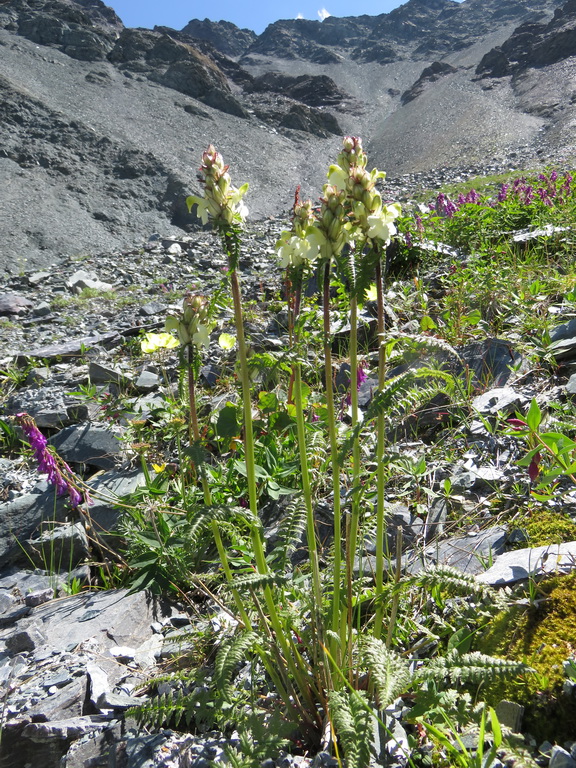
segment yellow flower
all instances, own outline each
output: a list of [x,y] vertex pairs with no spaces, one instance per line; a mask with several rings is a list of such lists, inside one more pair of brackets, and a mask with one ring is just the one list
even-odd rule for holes
[[178,341],[171,333],[155,333],[147,332],[141,342],[141,348],[143,353],[152,353],[157,351],[160,349],[171,349],[178,346]]

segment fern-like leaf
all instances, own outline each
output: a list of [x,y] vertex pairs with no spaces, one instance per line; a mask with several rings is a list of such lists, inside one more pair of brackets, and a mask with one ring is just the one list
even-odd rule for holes
[[[362,429],[366,428],[370,422],[375,421],[380,414],[384,413],[389,420],[394,416],[398,416],[407,411],[413,411],[417,403],[429,400],[440,391],[452,390],[454,383],[454,378],[447,372],[429,368],[421,368],[407,370],[387,381],[382,389],[376,392],[365,413],[363,421],[350,431],[342,447],[338,460],[342,463]],[[415,382],[421,379],[439,379],[441,387],[428,388],[416,387]]]
[[306,508],[301,497],[297,496],[291,500],[286,504],[286,514],[282,521],[279,532],[280,536],[280,540],[273,553],[274,570],[279,573],[283,573],[288,565],[291,556],[302,542],[302,536],[306,526]]
[[335,731],[344,750],[347,768],[367,768],[370,762],[370,756],[375,719],[370,710],[366,695],[363,691],[331,691],[329,695],[329,712]]
[[189,510],[189,518],[187,532],[188,539],[194,543],[198,542],[212,522],[221,523],[227,523],[232,519],[243,519],[248,521],[254,518],[250,510],[239,506],[215,505],[199,505],[199,506]]
[[233,583],[229,587],[236,589],[248,588],[253,589],[260,589],[269,586],[285,584],[287,581],[287,577],[278,573],[271,572],[266,574],[254,573],[239,575],[234,575]]
[[381,640],[370,636],[363,645],[363,652],[364,660],[374,682],[378,698],[378,704],[381,709],[385,708],[395,700],[409,686],[411,679],[409,665],[403,658],[393,651],[389,650]]
[[498,678],[511,677],[533,672],[534,670],[522,662],[493,657],[477,652],[461,654],[455,648],[442,657],[435,658],[425,667],[418,671],[418,677],[423,680],[434,680],[438,681],[448,678],[452,683],[465,682],[479,683],[491,681]]
[[223,643],[219,650],[215,660],[214,679],[215,686],[222,694],[223,698],[230,699],[233,691],[231,681],[234,673],[238,665],[246,660],[246,656],[248,651],[258,638],[258,635],[254,632],[244,632]]
[[434,336],[430,336],[422,334],[412,334],[394,330],[387,330],[384,336],[382,343],[386,344],[393,339],[410,341],[415,345],[423,346],[433,351],[439,351],[446,354],[463,364],[461,356],[449,343],[442,339]]
[[177,727],[184,723],[189,729],[198,712],[202,712],[202,719],[206,719],[206,702],[200,701],[197,692],[189,693],[184,692],[180,689],[176,688],[145,700],[141,705],[128,709],[127,715],[133,717],[140,726],[144,726],[154,730],[168,726]]
[[428,566],[416,575],[407,579],[416,585],[429,591],[433,588],[437,587],[453,595],[475,596],[480,598],[495,595],[495,590],[491,587],[476,580],[474,576],[463,572],[456,568],[442,564],[435,566]]

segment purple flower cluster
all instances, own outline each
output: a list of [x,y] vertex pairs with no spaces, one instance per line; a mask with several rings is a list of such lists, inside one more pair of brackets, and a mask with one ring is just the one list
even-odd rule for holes
[[451,200],[448,196],[443,193],[439,193],[434,204],[429,207],[438,214],[447,218],[452,218],[455,213],[459,210],[461,206],[467,204],[478,205],[482,203],[482,198],[473,188],[466,195],[460,194],[455,202]]
[[458,206],[448,196],[441,192],[437,197],[435,205],[431,206],[431,210],[435,210],[437,214],[445,217],[450,218],[458,211]]
[[[32,417],[26,413],[18,413],[15,418],[23,429],[34,453],[39,472],[47,474],[48,481],[55,486],[58,495],[68,494],[72,508],[76,508],[83,500],[83,496],[78,489],[77,484],[74,480],[74,474],[66,462],[51,452],[48,446],[46,437],[41,433]],[[87,502],[89,502],[88,495],[84,494]]]
[[539,185],[536,189],[522,177],[515,179],[511,185],[503,185],[497,198],[497,202],[503,202],[514,198],[522,204],[529,205],[535,200],[535,194],[546,207],[564,204],[573,193],[572,186],[573,177],[568,171],[560,175],[555,170],[548,175],[544,174],[538,174]]
[[576,190],[572,190],[573,177],[568,171],[560,175],[553,170],[549,175],[539,174],[538,178],[539,186],[535,187],[523,177],[518,177],[510,184],[503,184],[496,198],[490,200],[481,197],[479,193],[472,189],[466,195],[460,194],[455,202],[444,193],[439,193],[434,204],[430,204],[430,210],[443,217],[452,218],[456,212],[460,210],[461,206],[467,204],[496,206],[507,201],[515,200],[523,205],[531,205],[535,199],[539,199],[546,206],[560,205],[566,202],[567,197],[573,195]]

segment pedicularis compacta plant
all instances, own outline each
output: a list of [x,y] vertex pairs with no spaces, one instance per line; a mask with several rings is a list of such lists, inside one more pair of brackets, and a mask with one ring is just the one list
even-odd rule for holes
[[[208,518],[226,587],[217,599],[236,620],[236,629],[221,646],[215,662],[214,694],[237,729],[248,728],[252,734],[241,750],[257,762],[246,762],[232,749],[233,765],[258,765],[286,730],[307,749],[330,747],[340,760],[343,751],[348,768],[366,768],[371,760],[378,723],[386,729],[383,711],[398,695],[412,687],[426,687],[428,677],[444,677],[450,664],[457,668],[456,678],[466,679],[497,666],[501,672],[506,665],[474,653],[457,653],[428,673],[411,669],[397,645],[399,600],[402,590],[399,563],[392,578],[384,579],[389,562],[385,508],[386,413],[411,377],[436,378],[447,384],[450,377],[442,371],[423,369],[386,380],[386,360],[383,265],[401,206],[384,202],[376,186],[385,173],[367,169],[367,158],[359,138],[347,137],[325,184],[317,207],[295,195],[291,229],[283,232],[276,246],[281,267],[285,270],[290,365],[285,407],[299,466],[297,487],[291,490],[291,505],[301,508],[307,553],[306,563],[293,570],[267,550],[260,515],[261,486],[268,478],[256,461],[253,416],[255,397],[250,371],[238,267],[246,208],[243,199],[248,186],[234,187],[222,157],[211,145],[203,155],[199,174],[205,195],[188,197],[188,207],[217,230],[227,259],[236,330],[238,377],[241,386],[243,456],[233,464],[247,485],[247,506],[241,517],[250,547],[231,544],[221,505],[215,504],[214,470],[202,459],[201,450],[193,451],[197,484],[203,489],[203,519]],[[350,382],[361,382],[364,374],[358,359],[358,314],[369,289],[375,292],[377,308],[378,386],[368,411],[360,417],[357,386],[351,386],[348,423],[338,418],[333,380],[331,298],[333,284],[345,291],[349,317]],[[195,378],[212,323],[207,299],[201,296],[186,297],[181,315],[169,318],[166,328],[177,332],[182,348],[182,361],[188,372],[190,443],[201,449],[203,439],[196,411]],[[313,271],[318,278],[322,308],[323,398],[320,418],[310,408],[310,387],[302,380],[306,354],[301,306],[302,286]],[[328,448],[329,501],[333,519],[331,543],[320,547],[314,506],[318,483],[313,471],[319,437]],[[259,692],[247,699],[230,684],[240,661],[252,659],[252,689]],[[376,532],[376,551],[368,579],[364,577],[364,524]],[[360,442],[361,428],[373,421],[376,435],[370,457]],[[374,467],[367,497],[365,463],[368,458]],[[198,700],[181,706],[190,720]],[[467,580],[468,590],[487,591]],[[522,665],[510,664],[506,668],[518,672]]]

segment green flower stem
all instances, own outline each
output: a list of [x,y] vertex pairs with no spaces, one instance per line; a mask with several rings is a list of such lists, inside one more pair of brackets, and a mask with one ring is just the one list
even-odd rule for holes
[[[288,321],[289,343],[292,349],[296,341],[295,330],[295,323],[300,311],[301,297],[301,288],[303,276],[302,267],[298,272],[295,278],[296,286],[294,293],[292,291],[292,284],[288,276],[286,279],[286,291],[288,306]],[[293,403],[293,393],[295,373],[293,367],[291,373],[288,389],[287,398],[288,403]]]
[[[227,582],[232,588],[232,595],[241,620],[247,629],[251,629],[251,622],[238,592],[233,587],[233,577],[217,522],[212,519],[211,527],[222,566]],[[190,413],[189,426],[191,438],[196,443],[200,443],[200,433],[197,415],[195,392],[194,359],[195,352],[192,345],[188,345],[188,382]],[[200,473],[203,490],[204,502],[208,507],[212,505],[211,491],[204,467],[200,466]]]
[[402,552],[403,530],[401,526],[398,526],[396,532],[396,565],[394,579],[396,588],[392,600],[386,642],[386,646],[389,650],[392,644],[394,629],[396,622],[399,604],[400,594],[398,587],[401,579],[402,571]]
[[[242,388],[244,423],[244,445],[250,509],[255,521],[250,527],[251,540],[258,574],[265,575],[269,573],[261,529],[258,523],[258,503],[255,470],[255,459],[252,420],[251,391],[244,331],[240,285],[236,267],[238,260],[240,240],[237,232],[226,230],[223,235],[223,240],[229,259],[229,271],[237,337],[241,384]],[[299,689],[305,695],[310,706],[314,706],[305,664],[290,635],[282,625],[275,603],[271,587],[267,585],[263,590],[269,619],[276,641],[281,648],[291,673],[298,682]]]
[[[302,490],[306,507],[307,521],[307,539],[312,578],[315,633],[314,654],[323,640],[323,625],[321,613],[322,609],[322,591],[314,515],[309,470],[304,417],[301,389],[301,366],[298,362],[293,365],[294,379],[294,399],[296,411],[297,430],[302,481]],[[323,669],[327,670],[327,664],[322,664]],[[327,688],[327,680],[323,686]]]
[[[385,442],[385,421],[384,412],[379,412],[377,419],[377,441],[376,452],[377,474],[376,478],[377,490],[376,521],[376,556],[375,579],[375,594],[377,605],[374,628],[374,637],[381,638],[384,610],[383,600],[378,598],[383,594],[384,572],[384,547],[386,539],[386,525],[384,501],[385,497],[385,469],[384,464]],[[377,328],[379,343],[378,387],[381,392],[385,384],[386,348],[384,338],[385,327],[382,261],[381,257],[377,260],[376,267],[377,310]]]
[[[347,650],[349,675],[353,673],[352,653],[353,639],[352,614],[353,596],[352,591],[354,559],[358,543],[358,536],[360,512],[360,448],[359,439],[357,435],[353,441],[352,454],[352,489],[351,512],[347,526],[346,547],[346,574],[348,613],[347,619],[348,625],[348,633]],[[358,368],[357,351],[357,334],[358,312],[357,296],[353,294],[350,298],[350,323],[351,327],[349,347],[350,365],[351,423],[351,429],[354,430],[358,422],[358,400],[357,377]],[[361,562],[361,552],[359,552],[359,559]]]
[[[341,620],[340,616],[342,556],[341,518],[340,472],[338,457],[338,449],[332,375],[331,333],[330,320],[330,261],[324,265],[323,288],[323,315],[325,382],[326,404],[332,472],[334,515],[334,548],[332,614],[331,628],[335,635],[340,634]],[[335,637],[331,642],[332,655],[339,661],[340,651]]]

